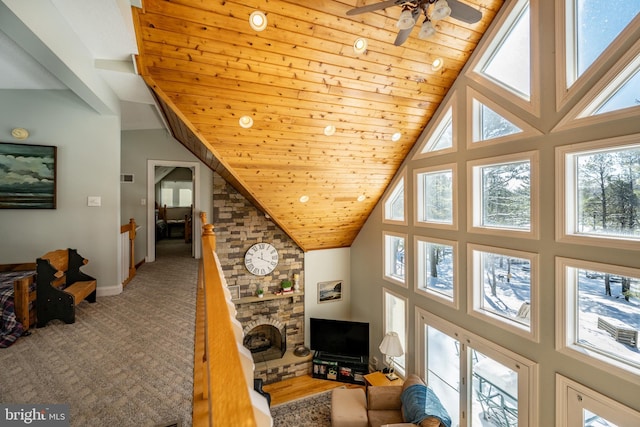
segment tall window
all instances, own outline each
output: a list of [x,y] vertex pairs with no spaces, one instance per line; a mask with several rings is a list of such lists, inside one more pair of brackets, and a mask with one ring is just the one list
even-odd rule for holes
[[557,258],[556,269],[558,276],[558,299],[565,303],[559,303],[561,322],[557,345],[560,351],[567,352],[592,364],[600,365],[604,362],[612,366],[607,369],[628,379],[629,372],[640,376],[640,355],[637,350],[640,321],[640,270],[564,258]]
[[483,319],[498,326],[503,327],[521,335],[537,340],[537,274],[537,255],[531,253],[477,245],[469,245],[468,259],[471,263],[468,283],[472,284],[472,289],[470,314]]
[[452,420],[452,425],[463,427],[494,427],[517,426],[525,427],[537,425],[534,421],[537,410],[535,402],[537,365],[531,361],[485,340],[438,317],[417,307],[416,311],[417,325],[417,350],[419,358],[419,372],[439,398]]
[[479,232],[491,232],[490,230],[500,230],[501,234],[511,233],[523,237],[537,238],[537,152],[519,154],[499,158],[469,162],[469,176],[471,180],[469,197],[473,212],[469,217],[470,222],[469,226]]
[[441,166],[437,168],[425,168],[416,171],[416,176],[417,208],[416,219],[418,225],[428,225],[433,227],[446,228],[456,228],[457,224],[456,215],[457,205],[455,201],[457,193],[456,177],[457,166],[453,164]]
[[[640,146],[637,142],[637,137],[626,137],[611,140],[582,144],[583,150],[579,146],[557,148],[557,160],[562,167],[558,175],[558,202],[565,206],[559,213],[564,224],[559,227],[559,239],[564,240],[580,240],[586,243],[599,245],[604,244],[624,247],[640,240],[640,199],[637,188],[640,182]],[[635,143],[626,145],[627,140]]]
[[407,351],[407,299],[400,296],[389,290],[383,288],[384,300],[384,310],[385,326],[384,333],[391,332],[396,332],[400,340],[403,349],[405,353],[401,356],[393,358],[393,363],[397,374],[405,377],[406,371],[406,359],[405,355]]
[[406,286],[405,276],[406,270],[406,235],[387,232],[384,232],[384,241],[385,261],[384,278],[400,285]]
[[415,237],[416,257],[416,278],[415,287],[418,292],[423,293],[429,297],[435,298],[452,306],[457,308],[458,300],[457,296],[458,292],[457,283],[457,243],[455,242],[423,237]]
[[[567,87],[571,86],[593,63],[636,16],[640,11],[640,2],[633,0],[613,0],[604,2],[599,0],[566,0],[566,33],[567,53],[566,58],[567,66]],[[594,23],[598,23],[597,28]]]
[[517,11],[511,23],[496,49],[482,63],[479,71],[500,84],[505,86],[518,95],[525,99],[529,99],[531,92],[530,83],[531,79],[530,68],[531,58],[529,41],[530,37],[530,19],[528,2]]

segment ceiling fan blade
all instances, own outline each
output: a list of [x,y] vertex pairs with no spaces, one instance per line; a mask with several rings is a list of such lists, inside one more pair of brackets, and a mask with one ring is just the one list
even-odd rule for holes
[[[415,25],[410,28],[402,30],[400,30],[397,35],[396,39],[394,42],[394,46],[399,46],[403,44],[408,38]],[[412,16],[415,22],[417,23],[417,21],[420,15],[420,10],[415,8],[412,12]]]
[[457,0],[448,0],[448,3],[451,10],[450,16],[455,19],[471,24],[478,22],[482,17],[482,13],[478,10],[472,7]]
[[394,43],[395,46],[399,46],[403,44],[408,38],[413,28],[413,27],[408,29],[402,30],[399,31],[395,40]]
[[355,8],[350,10],[346,12],[346,15],[351,16],[383,9],[396,5],[400,5],[409,1],[410,0],[387,0],[381,2]]

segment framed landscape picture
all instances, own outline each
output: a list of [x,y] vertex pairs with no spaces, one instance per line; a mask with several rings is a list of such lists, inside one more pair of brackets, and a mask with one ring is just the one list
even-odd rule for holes
[[342,292],[343,280],[333,280],[335,281],[320,282],[319,281],[317,285],[318,289],[318,303],[330,302],[334,302],[342,299]]
[[56,146],[50,146],[19,144],[0,142],[0,209],[56,209]]

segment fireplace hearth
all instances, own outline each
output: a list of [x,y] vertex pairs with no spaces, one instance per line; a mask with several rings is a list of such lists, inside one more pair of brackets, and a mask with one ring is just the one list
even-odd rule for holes
[[271,322],[279,325],[263,323],[255,326],[246,332],[243,340],[243,344],[252,354],[254,362],[260,362],[282,358],[286,351],[286,325],[280,325],[279,322]]

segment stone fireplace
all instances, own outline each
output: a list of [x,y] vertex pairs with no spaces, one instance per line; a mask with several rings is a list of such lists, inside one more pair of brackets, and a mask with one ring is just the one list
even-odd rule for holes
[[237,312],[236,318],[241,323],[244,334],[243,345],[252,352],[255,368],[254,376],[261,379],[267,384],[310,373],[311,367],[311,356],[305,357],[299,357],[294,355],[292,350],[304,343],[304,296],[301,292],[284,296],[269,294],[262,299],[251,297],[235,300]]
[[262,317],[248,323],[244,328],[244,334],[243,345],[251,351],[255,363],[282,358],[286,351],[287,346],[286,343],[286,325],[280,322],[276,319],[270,319]]

